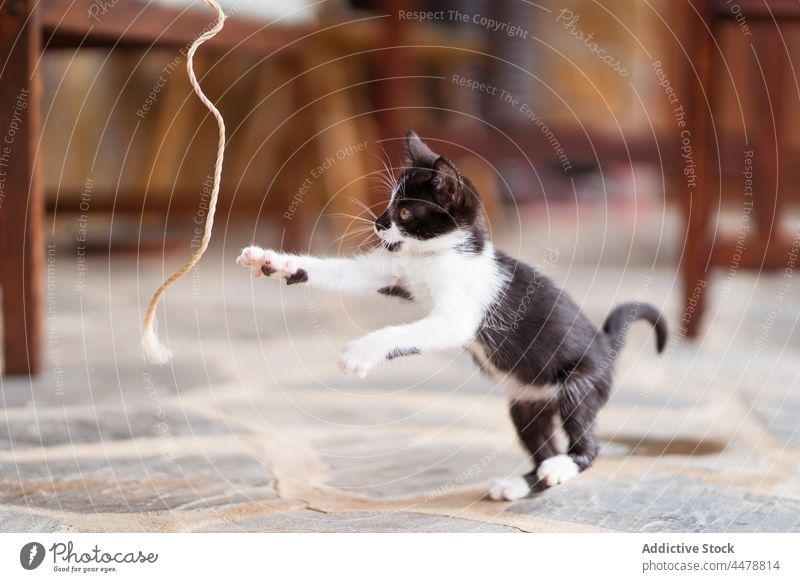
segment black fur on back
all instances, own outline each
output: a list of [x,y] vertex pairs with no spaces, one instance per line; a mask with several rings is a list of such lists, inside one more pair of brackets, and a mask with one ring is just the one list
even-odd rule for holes
[[608,316],[601,331],[589,320],[571,297],[553,281],[538,270],[499,251],[495,251],[496,261],[507,277],[507,281],[498,299],[486,315],[476,338],[493,366],[501,371],[511,373],[519,382],[541,386],[565,383],[577,374],[589,374],[595,380],[601,381],[597,388],[606,393],[613,361],[624,341],[631,324],[640,318],[650,322],[656,330],[657,349],[660,353],[665,346],[667,335],[666,323],[658,310],[649,304],[630,302],[615,308]]
[[542,386],[562,383],[577,370],[588,370],[600,366],[609,353],[610,342],[583,313],[575,302],[548,277],[536,269],[496,250],[496,261],[508,279],[502,293],[485,318],[477,337],[491,363],[502,372],[510,372],[522,383]]

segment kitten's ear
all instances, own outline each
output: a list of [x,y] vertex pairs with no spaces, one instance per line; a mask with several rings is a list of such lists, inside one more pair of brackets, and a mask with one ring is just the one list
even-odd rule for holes
[[419,137],[413,130],[406,133],[406,150],[412,166],[417,167],[432,167],[439,156],[430,149]]
[[434,175],[433,182],[438,192],[442,194],[445,202],[454,203],[459,203],[461,179],[460,173],[450,161],[443,157],[438,157],[433,166]]

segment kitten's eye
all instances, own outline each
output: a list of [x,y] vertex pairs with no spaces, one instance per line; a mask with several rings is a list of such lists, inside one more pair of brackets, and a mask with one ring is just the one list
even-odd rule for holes
[[405,221],[411,218],[411,212],[406,208],[404,207],[400,209],[399,214],[401,220]]

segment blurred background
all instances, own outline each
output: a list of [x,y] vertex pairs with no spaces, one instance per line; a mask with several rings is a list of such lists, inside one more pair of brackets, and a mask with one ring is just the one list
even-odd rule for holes
[[[780,268],[789,239],[767,235],[788,218],[798,176],[794,161],[799,139],[786,123],[798,114],[797,85],[790,59],[798,50],[797,35],[781,32],[793,27],[793,3],[574,1],[550,3],[339,1],[279,2],[223,1],[232,21],[225,35],[197,57],[205,90],[220,107],[230,132],[219,210],[226,219],[257,221],[280,233],[287,248],[307,249],[314,228],[339,236],[353,223],[340,215],[358,213],[361,202],[378,209],[387,196],[376,180],[386,163],[393,172],[403,161],[400,137],[413,128],[443,154],[452,157],[480,188],[494,225],[505,228],[523,213],[565,217],[570,225],[580,216],[646,224],[650,215],[660,227],[655,249],[626,245],[632,253],[684,268],[684,307],[711,265]],[[181,246],[187,232],[191,234],[214,156],[215,124],[192,93],[184,73],[186,41],[207,19],[195,2],[162,1],[131,8],[100,0],[86,3],[82,31],[75,17],[57,19],[60,2],[44,13],[47,50],[41,64],[43,116],[42,171],[48,209],[59,219],[52,229],[72,237],[82,205],[92,207],[88,247],[136,248]],[[759,203],[742,239],[745,164],[755,175]],[[687,331],[697,334],[699,319]]]
[[[229,18],[222,33],[201,48],[194,63],[202,86],[226,120],[228,140],[212,248],[198,267],[166,294],[159,331],[178,354],[169,368],[147,367],[137,354],[140,321],[152,291],[191,255],[207,217],[217,126],[190,88],[185,69],[187,47],[214,19],[200,0],[3,1],[0,13],[0,129],[10,146],[0,150],[0,199],[4,348],[0,458],[8,470],[0,501],[55,528],[107,527],[102,514],[153,511],[138,521],[110,520],[109,529],[195,529],[260,516],[253,529],[343,528],[474,530],[476,521],[502,528],[574,530],[574,523],[628,530],[798,530],[798,322],[800,306],[793,274],[800,244],[797,204],[800,94],[794,63],[800,53],[800,3],[788,0],[554,0],[494,2],[489,0],[220,0]],[[644,300],[662,307],[673,331],[666,353],[657,358],[647,326],[636,327],[620,362],[619,387],[600,420],[605,455],[576,487],[510,511],[481,503],[478,482],[523,470],[528,461],[511,445],[469,478],[455,478],[501,439],[513,443],[502,394],[460,354],[428,355],[396,363],[357,385],[340,376],[335,362],[342,344],[377,326],[420,316],[412,307],[386,306],[385,299],[326,297],[247,278],[233,263],[241,248],[252,243],[299,252],[348,255],[367,247],[370,239],[359,227],[387,204],[386,172],[397,174],[404,163],[403,136],[411,128],[473,180],[483,196],[496,246],[538,266],[566,288],[597,323],[620,301]],[[354,511],[399,511],[398,499],[427,515],[466,515],[471,524],[418,522],[404,514],[376,525],[354,526]],[[347,516],[336,527],[301,512],[310,507]],[[37,467],[41,455],[58,459],[44,475]],[[735,523],[714,509],[719,505],[738,517]],[[8,527],[32,527],[21,516]]]
[[[248,36],[232,39],[230,46],[201,51],[198,64],[207,91],[225,114],[230,136],[222,200],[226,211],[247,216],[254,212],[288,230],[295,243],[305,242],[303,221],[317,217],[327,201],[350,197],[379,202],[386,193],[372,191],[364,178],[383,168],[382,160],[398,166],[402,161],[399,138],[411,127],[458,161],[478,180],[499,221],[515,205],[553,204],[567,209],[579,204],[625,208],[638,204],[662,207],[669,199],[666,168],[680,170],[679,131],[653,61],[686,105],[686,82],[693,76],[681,43],[687,17],[670,2],[571,2],[552,4],[473,2],[222,2],[228,12],[251,25]],[[155,44],[145,49],[89,48],[48,51],[43,66],[47,115],[44,148],[49,163],[44,171],[49,208],[63,212],[78,207],[88,177],[93,181],[92,206],[97,213],[116,202],[116,210],[156,217],[158,233],[166,216],[173,227],[190,218],[215,152],[208,147],[216,128],[201,104],[191,96],[180,48]],[[281,213],[311,170],[340,148],[363,142],[367,147],[312,184],[292,224]],[[759,71],[747,56],[735,59],[734,79],[740,83]],[[736,103],[729,104],[724,126],[734,132],[742,121]],[[163,4],[183,8],[197,3],[172,1]],[[103,18],[120,19],[111,7]],[[742,39],[732,30],[731,45]]]

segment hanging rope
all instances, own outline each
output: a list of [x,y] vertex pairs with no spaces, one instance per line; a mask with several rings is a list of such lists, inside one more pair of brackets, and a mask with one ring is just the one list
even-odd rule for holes
[[170,286],[188,273],[200,260],[207,248],[211,237],[220,184],[225,145],[225,123],[219,111],[203,92],[195,75],[193,64],[193,58],[198,48],[204,43],[215,36],[224,27],[225,15],[218,3],[214,0],[202,0],[210,7],[216,10],[217,16],[215,25],[196,39],[191,45],[187,54],[187,69],[189,78],[195,93],[216,119],[219,134],[213,184],[203,236],[200,244],[189,261],[178,271],[162,283],[151,299],[144,321],[141,342],[142,350],[146,361],[162,365],[172,358],[172,352],[159,341],[156,331],[157,326],[156,311],[159,300]]

